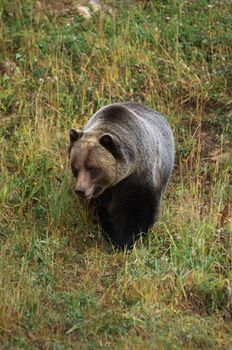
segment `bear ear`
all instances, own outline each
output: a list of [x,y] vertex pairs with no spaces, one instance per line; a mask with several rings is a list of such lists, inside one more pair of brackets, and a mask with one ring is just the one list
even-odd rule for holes
[[122,154],[120,146],[117,144],[116,140],[114,140],[113,136],[109,134],[104,134],[100,137],[99,141],[101,145],[105,148],[116,158],[122,158]]
[[105,134],[101,136],[99,141],[102,146],[106,148],[112,146],[113,146],[113,137],[109,134]]
[[70,138],[70,142],[72,142],[72,143],[76,141],[82,137],[83,133],[82,131],[74,130],[76,129],[71,129],[69,134]]

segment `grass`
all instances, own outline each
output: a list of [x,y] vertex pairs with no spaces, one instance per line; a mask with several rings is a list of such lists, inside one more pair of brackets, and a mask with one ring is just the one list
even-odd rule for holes
[[[146,1],[106,2],[106,8],[87,20],[77,14],[74,2],[17,1],[3,0],[0,15],[1,54],[0,129],[0,204],[0,345],[1,349],[186,349],[232,349],[232,296],[231,292],[232,276],[231,166],[232,162],[230,151],[232,131],[231,113],[232,69],[231,28],[231,5],[229,1]],[[91,219],[91,210],[73,195],[73,182],[66,155],[69,129],[73,126],[81,127],[96,110],[107,103],[124,100],[138,101],[165,113],[172,127],[176,142],[176,162],[172,179],[163,200],[159,219],[151,230],[147,239],[138,243],[131,254],[119,252],[107,254],[107,244],[102,240],[100,227]]]

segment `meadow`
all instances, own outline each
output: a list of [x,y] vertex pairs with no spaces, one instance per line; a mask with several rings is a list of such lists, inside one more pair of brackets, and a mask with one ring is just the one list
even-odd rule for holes
[[[0,11],[0,269],[0,349],[45,350],[88,349],[127,349],[178,350],[207,349],[232,350],[232,155],[232,1],[201,0],[111,1],[101,2],[101,10],[94,12],[90,9],[89,19],[78,13],[79,1],[69,0],[1,0]],[[68,163],[67,150],[70,127],[81,128],[95,111],[108,103],[127,100],[140,102],[166,115],[175,136],[176,158],[172,177],[163,199],[158,219],[146,239],[138,242],[131,253],[114,251],[110,254],[106,243],[87,203],[77,199],[73,189],[74,183]]]

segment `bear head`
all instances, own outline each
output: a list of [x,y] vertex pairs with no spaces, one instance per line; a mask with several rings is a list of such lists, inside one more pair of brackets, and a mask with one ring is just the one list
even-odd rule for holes
[[97,130],[95,131],[80,131],[73,129],[70,132],[70,142],[68,150],[71,168],[73,174],[76,179],[75,191],[78,196],[88,199],[95,198],[102,194],[106,189],[114,186],[129,175],[132,171],[132,161],[131,152],[128,157],[127,150],[121,143],[117,136]]

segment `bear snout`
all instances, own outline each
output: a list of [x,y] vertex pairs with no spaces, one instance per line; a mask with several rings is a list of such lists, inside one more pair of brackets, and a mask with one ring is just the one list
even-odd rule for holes
[[86,197],[85,192],[85,190],[81,188],[77,189],[75,189],[75,192],[79,197],[84,198]]

